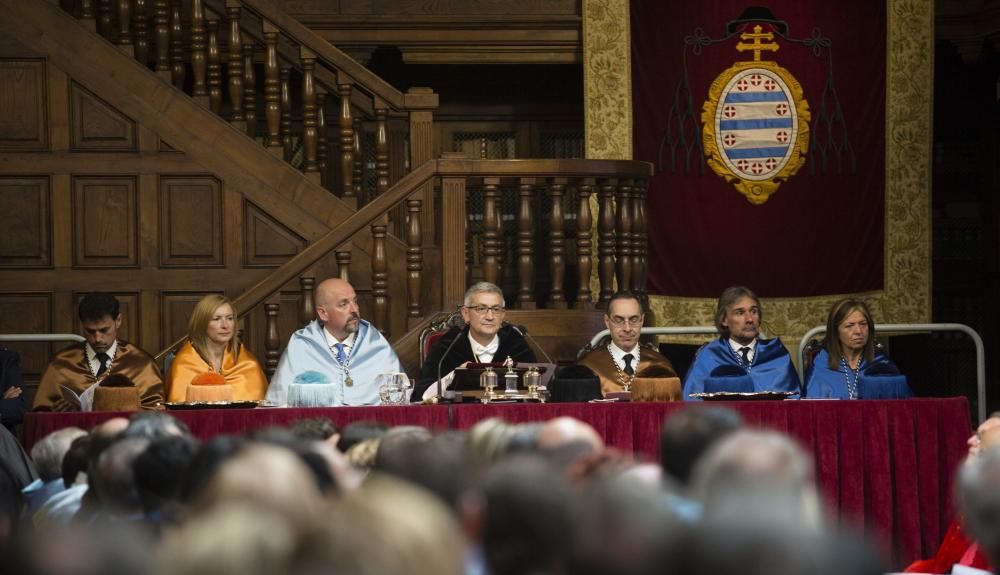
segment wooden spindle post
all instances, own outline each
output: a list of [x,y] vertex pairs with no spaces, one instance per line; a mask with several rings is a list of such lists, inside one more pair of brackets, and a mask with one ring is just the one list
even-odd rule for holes
[[301,302],[299,314],[300,325],[304,325],[310,323],[315,317],[314,296],[315,278],[311,276],[300,276],[299,280],[301,291]]
[[377,179],[376,192],[379,197],[389,189],[389,146],[387,122],[388,120],[388,111],[382,102],[376,102],[376,175]]
[[599,300],[601,307],[605,306],[610,299],[614,292],[615,250],[615,221],[613,201],[617,183],[617,179],[610,179],[600,186],[599,193],[598,238],[598,252],[599,256],[598,271],[600,287]]
[[256,138],[257,114],[256,105],[256,72],[254,62],[254,45],[251,43],[244,43],[243,48],[243,53],[244,63],[243,67],[244,107],[244,116],[246,123],[246,129],[247,135],[253,139]]
[[277,54],[278,36],[280,30],[270,22],[264,19],[263,26],[265,38],[265,80],[264,85],[266,132],[265,145],[276,157],[282,157],[284,151],[280,137],[281,103],[281,85]]
[[132,19],[133,23],[134,51],[135,57],[143,66],[148,66],[149,60],[149,22],[148,5],[147,0],[131,0],[134,2]]
[[95,32],[97,31],[93,0],[80,0],[80,20],[90,31]]
[[646,184],[645,180],[637,180],[633,186],[632,203],[633,220],[632,225],[632,288],[640,297],[644,305],[648,299],[646,292],[646,265],[647,237],[645,207]]
[[345,281],[350,282],[350,266],[352,255],[350,243],[338,247],[335,252],[335,256],[338,264],[338,277]]
[[567,309],[567,304],[564,287],[565,283],[565,241],[563,201],[567,182],[566,178],[554,178],[550,186],[550,192],[552,204],[549,221],[550,227],[550,235],[549,239],[550,249],[551,290],[550,289],[549,307],[556,309]]
[[171,74],[170,51],[170,7],[169,0],[154,0],[154,38],[156,57],[156,64],[155,69],[157,73],[164,81],[169,82],[172,80]]
[[109,40],[113,40],[115,34],[113,30],[112,9],[112,0],[98,0],[98,8],[97,31],[103,36]]
[[618,284],[618,290],[631,290],[631,225],[632,221],[631,204],[631,181],[627,180],[619,184],[616,193],[616,240],[617,244],[616,261],[616,277]]
[[421,207],[422,201],[416,192],[406,202],[408,214],[407,255],[407,282],[408,300],[407,313],[409,320],[409,328],[422,317],[421,302],[421,274],[423,266],[421,222]]
[[244,104],[244,60],[242,52],[243,46],[240,24],[241,12],[241,0],[227,0],[226,8],[229,32],[227,57],[228,65],[228,89],[231,111],[230,123],[241,131],[246,131],[246,125],[243,108]]
[[131,0],[117,0],[118,32],[118,44],[121,46],[133,46],[132,28],[132,20],[131,13],[132,11]]
[[322,181],[317,159],[318,137],[318,122],[317,95],[314,74],[316,55],[306,48],[300,48],[300,54],[302,69],[302,113],[303,135],[303,171],[307,178],[318,184]]
[[191,24],[191,66],[193,77],[193,89],[192,94],[195,101],[208,108],[207,80],[206,82],[207,66],[206,52],[207,48],[207,38],[205,24],[204,9],[202,0],[191,0],[192,11]]
[[316,155],[321,185],[328,186],[328,165],[327,161],[328,155],[328,134],[325,109],[327,97],[326,92],[321,89],[317,89],[317,128],[318,142]]
[[170,0],[170,54],[171,80],[174,86],[180,89],[184,89],[185,77],[185,69],[183,59],[183,33],[182,0]]
[[278,315],[279,309],[278,296],[277,294],[264,303],[265,313],[265,372],[269,377],[274,375],[280,357],[280,340],[278,332]]
[[590,203],[590,197],[594,189],[594,178],[586,178],[578,189],[577,237],[578,275],[579,286],[575,305],[579,309],[594,309],[590,284],[592,265],[592,219]]
[[371,264],[372,272],[373,320],[374,325],[388,338],[389,334],[388,312],[389,308],[388,279],[388,265],[386,255],[386,236],[388,224],[387,215],[383,214],[371,224],[372,246],[372,260]]
[[286,161],[291,161],[293,150],[293,145],[291,129],[292,121],[292,105],[290,81],[291,69],[288,65],[280,68],[280,111],[279,135],[283,151],[283,156]]
[[341,194],[344,199],[352,198],[354,203],[352,207],[356,207],[357,197],[355,191],[353,179],[354,175],[354,126],[350,101],[353,88],[352,84],[342,83],[337,85],[340,99],[340,107],[339,122],[341,161],[340,165],[341,177]]
[[495,177],[488,177],[483,179],[484,210],[483,215],[484,228],[483,241],[483,272],[485,281],[498,285],[500,280],[500,251],[498,206],[499,188],[500,179]]
[[352,181],[353,195],[356,201],[360,201],[363,190],[364,180],[363,161],[362,130],[362,119],[356,115],[353,119],[353,139],[352,143],[353,153]]
[[536,249],[534,242],[534,222],[532,202],[536,180],[532,178],[520,178],[518,191],[519,197],[517,247],[518,257],[518,274],[519,288],[517,302],[517,307],[521,309],[536,309],[534,291],[534,253]]
[[218,38],[219,24],[218,20],[213,17],[206,21],[208,43],[207,48],[207,80],[210,110],[217,115],[221,114],[222,96],[222,82],[221,59]]

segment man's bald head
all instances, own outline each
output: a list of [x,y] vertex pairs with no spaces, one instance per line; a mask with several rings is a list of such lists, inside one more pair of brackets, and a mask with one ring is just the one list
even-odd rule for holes
[[538,436],[538,446],[542,449],[556,449],[577,442],[590,445],[594,451],[601,451],[604,447],[603,440],[593,427],[577,419],[563,416],[551,419],[544,424]]
[[349,282],[338,278],[331,278],[322,282],[317,286],[314,299],[317,315],[327,331],[337,339],[342,341],[347,338],[349,334],[357,332],[360,326],[360,317],[356,294],[354,289]]

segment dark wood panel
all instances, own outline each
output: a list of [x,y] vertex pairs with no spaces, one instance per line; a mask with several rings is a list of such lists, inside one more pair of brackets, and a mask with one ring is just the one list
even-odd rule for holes
[[78,177],[73,179],[72,195],[73,225],[73,267],[82,268],[139,267],[137,230],[138,210],[135,177]]
[[244,266],[249,267],[277,267],[299,252],[306,244],[305,240],[289,228],[283,225],[250,201],[244,200]]
[[[117,298],[120,304],[120,313],[122,317],[122,324],[118,332],[118,339],[128,341],[142,347],[140,323],[142,314],[139,291],[114,291],[109,293]],[[80,332],[80,324],[79,319],[75,312],[81,299],[90,291],[75,291],[73,294],[74,310],[73,325],[76,332]]]
[[194,176],[190,177],[161,177],[159,194],[160,267],[224,267],[223,241],[224,229],[221,183],[211,176]]
[[0,150],[42,150],[48,147],[46,70],[45,59],[0,59]]
[[[160,291],[161,313],[161,341],[170,342],[186,334],[188,330],[188,324],[192,311],[199,300],[204,296],[211,293],[223,294],[222,290],[216,291]],[[149,350],[154,354],[157,350]]]
[[70,82],[70,120],[71,148],[76,151],[137,151],[136,123],[75,82]]
[[358,0],[340,3],[332,3],[327,0],[281,0],[280,5],[293,16],[307,16],[331,18],[342,15],[395,16],[408,16],[417,23],[421,16],[500,16],[506,19],[513,19],[519,16],[542,15],[579,16],[579,2],[575,0],[506,0],[499,2],[492,0],[438,0],[431,2],[424,0]]
[[52,263],[52,235],[51,193],[48,177],[14,178],[0,178],[0,268],[49,268]]
[[[52,332],[52,293],[41,293],[7,292],[0,294],[0,333],[22,333],[35,334]],[[2,345],[21,354],[21,365],[26,377],[37,379],[45,368],[53,350],[62,347],[66,343],[33,343],[11,342]]]

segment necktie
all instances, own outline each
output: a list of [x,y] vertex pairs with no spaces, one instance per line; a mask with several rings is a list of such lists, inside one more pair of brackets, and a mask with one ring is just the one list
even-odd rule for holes
[[338,362],[343,365],[346,359],[345,347],[343,343],[334,343],[335,353],[335,357]]
[[742,360],[744,364],[748,365],[750,364],[749,355],[751,348],[747,347],[741,347],[738,351],[742,356]]
[[634,358],[632,354],[626,354],[623,358],[625,362],[625,366],[624,371],[627,375],[634,375],[635,371],[631,364]]
[[96,358],[99,360],[100,364],[96,375],[100,376],[107,371],[110,358],[106,353],[102,352],[96,354]]

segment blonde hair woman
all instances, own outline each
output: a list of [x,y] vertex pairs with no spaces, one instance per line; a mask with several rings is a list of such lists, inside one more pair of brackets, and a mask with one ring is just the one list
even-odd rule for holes
[[201,384],[232,385],[232,401],[262,400],[267,390],[267,381],[257,359],[240,343],[236,330],[237,311],[229,299],[221,295],[211,294],[202,298],[195,307],[189,322],[188,340],[183,344],[171,366],[167,381],[167,396],[169,402],[182,402],[188,400],[188,386]]

